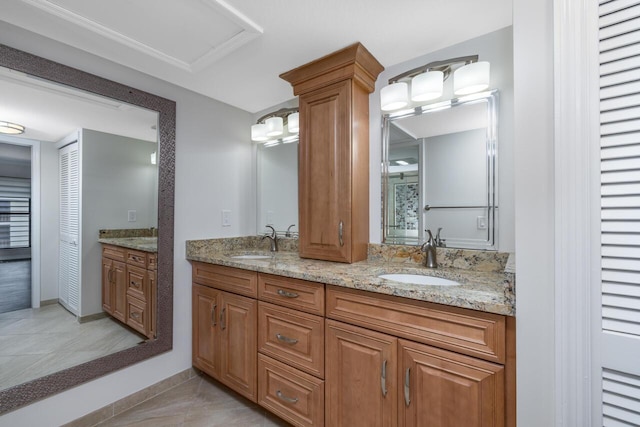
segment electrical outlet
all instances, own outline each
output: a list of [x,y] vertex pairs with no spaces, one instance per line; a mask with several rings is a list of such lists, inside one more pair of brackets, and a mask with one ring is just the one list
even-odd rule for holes
[[221,211],[222,215],[222,225],[223,227],[227,227],[231,226],[231,211],[229,210],[223,210]]
[[137,220],[137,211],[135,210],[128,210],[128,222],[136,222]]
[[482,230],[488,229],[487,228],[487,218],[484,216],[478,216],[477,219],[477,229]]

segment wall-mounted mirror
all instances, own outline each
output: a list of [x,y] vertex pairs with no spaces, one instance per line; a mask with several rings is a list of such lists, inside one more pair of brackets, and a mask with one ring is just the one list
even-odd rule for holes
[[258,233],[268,232],[265,225],[272,225],[278,232],[290,230],[292,237],[298,230],[298,139],[285,143],[280,143],[276,145],[258,144],[256,156],[257,162],[257,227]]
[[448,247],[497,250],[497,217],[498,213],[497,196],[497,91],[491,91],[420,107],[407,111],[388,114],[383,117],[383,237],[385,243],[417,245],[425,240],[425,230],[430,229],[435,234],[441,228],[440,236]]
[[[157,193],[149,198],[157,200],[158,253],[157,339],[141,340],[134,345],[117,348],[111,353],[96,353],[77,364],[51,364],[55,369],[44,371],[36,378],[25,378],[24,382],[7,382],[7,386],[0,390],[0,414],[9,411],[169,350],[172,346],[173,274],[173,214],[174,190],[175,114],[175,102],[74,69],[0,44],[0,67],[4,67],[5,80],[22,80],[13,89],[22,87],[26,99],[26,91],[39,87],[49,96],[53,92],[79,101],[91,99],[95,108],[99,104],[106,108],[112,108],[115,115],[124,111],[134,116],[139,112],[147,116],[151,114],[156,129],[146,126],[145,135],[127,136],[134,139],[158,141],[157,152],[157,166],[153,166],[155,179],[146,186],[152,187],[147,191]],[[82,123],[77,126],[95,129],[112,134],[126,135],[127,123],[123,121],[115,128],[103,128],[100,123]],[[48,245],[41,245],[40,254],[41,265],[56,259],[58,255],[47,252]],[[42,336],[43,347],[64,346],[64,342],[54,343]],[[41,140],[40,149],[48,138],[43,134],[28,134],[29,138]],[[52,321],[39,329],[38,325],[33,325],[34,330],[39,331],[55,328]],[[10,321],[0,315],[0,327],[7,325]],[[12,361],[3,352],[0,356],[0,361]],[[46,211],[41,211],[41,222],[48,220]],[[37,340],[31,343],[24,342],[26,347],[39,345]],[[38,108],[26,106],[34,115]],[[149,164],[148,169],[152,167],[150,155],[146,154]],[[101,120],[110,120],[103,114],[98,114]],[[151,218],[148,223],[152,226],[157,223]],[[52,278],[43,276],[40,283]],[[26,362],[21,360],[14,358],[13,363]],[[50,179],[41,174],[41,181]],[[43,193],[38,197],[48,197]],[[3,101],[10,102],[4,96]]]

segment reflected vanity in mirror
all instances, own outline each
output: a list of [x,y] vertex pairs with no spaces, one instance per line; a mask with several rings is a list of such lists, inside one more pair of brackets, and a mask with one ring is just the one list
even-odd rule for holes
[[427,105],[408,110],[387,114],[383,118],[383,243],[417,245],[425,240],[425,230],[430,229],[435,233],[442,228],[440,237],[447,247],[492,250],[497,250],[497,159],[496,155],[497,91],[490,91]]
[[[124,111],[132,118],[139,110],[144,115],[152,114],[155,130],[145,125],[144,135],[129,135],[124,130],[127,126],[123,121],[115,128],[105,128],[98,122],[83,123],[78,126],[143,140],[157,140],[157,177],[147,187],[151,197],[146,197],[145,206],[149,206],[150,217],[144,225],[153,227],[156,223],[153,217],[157,208],[158,248],[157,294],[157,330],[156,339],[140,340],[141,343],[111,354],[98,353],[90,360],[73,367],[63,366],[55,372],[0,390],[0,414],[30,403],[172,349],[173,257],[174,155],[175,151],[175,102],[56,63],[0,44],[0,66],[7,70],[3,75],[6,79],[23,80],[18,86],[30,91],[34,87],[47,87],[45,93],[59,92],[69,98],[91,100],[94,104],[113,109],[114,113]],[[57,253],[46,252],[47,245],[40,245],[40,260],[57,259]],[[26,137],[33,139],[48,140],[45,135],[32,134]],[[147,169],[151,170],[152,159],[146,153]],[[40,221],[52,221],[43,210]],[[98,114],[100,120],[112,120],[104,114]],[[108,157],[116,151],[108,150]],[[43,276],[41,281],[52,279]],[[131,157],[125,152],[124,157]],[[40,299],[47,299],[45,294]],[[154,178],[156,173],[153,165]]]

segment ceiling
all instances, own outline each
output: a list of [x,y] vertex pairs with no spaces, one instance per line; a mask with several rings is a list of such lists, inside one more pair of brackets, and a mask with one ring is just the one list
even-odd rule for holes
[[512,0],[328,0],[120,0],[98,1],[74,0],[4,0],[0,19],[39,34],[67,44],[253,113],[261,111],[293,98],[292,87],[277,76],[282,73],[358,41],[362,43],[384,66],[388,67],[486,33],[512,25]]

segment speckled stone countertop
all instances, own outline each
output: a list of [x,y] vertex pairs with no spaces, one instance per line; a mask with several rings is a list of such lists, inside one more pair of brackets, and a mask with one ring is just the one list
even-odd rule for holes
[[[296,252],[268,252],[268,243],[263,244],[260,238],[245,237],[241,238],[186,241],[186,259],[238,268],[373,292],[511,316],[515,316],[515,275],[503,271],[509,254],[488,254],[480,251],[456,250],[438,248],[438,258],[443,266],[436,269],[428,269],[415,262],[416,258],[415,249],[394,248],[390,245],[371,245],[368,260],[351,264],[347,264],[300,258]],[[379,274],[399,273],[427,275],[458,281],[461,286],[435,286],[407,284],[379,278]],[[269,257],[262,259],[245,259],[233,258],[239,255],[263,255]]]
[[120,238],[99,238],[98,241],[100,243],[112,245],[146,252],[150,252],[157,253],[157,237],[122,237]]

